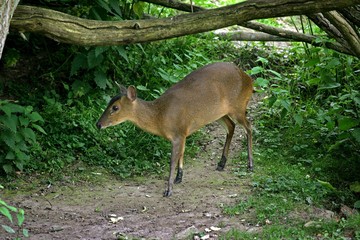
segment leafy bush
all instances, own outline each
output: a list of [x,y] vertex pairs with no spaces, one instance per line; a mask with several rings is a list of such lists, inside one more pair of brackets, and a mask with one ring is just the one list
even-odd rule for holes
[[6,175],[18,170],[22,171],[30,158],[29,153],[29,147],[36,142],[36,136],[35,132],[39,132],[46,134],[43,128],[38,124],[44,121],[38,112],[33,111],[33,107],[29,106],[25,107],[5,100],[0,100],[0,131],[1,135],[0,140],[0,164],[1,168],[0,173],[5,171]]
[[[9,205],[4,201],[0,199],[0,218],[4,218],[8,220],[11,224],[1,224],[1,227],[8,233],[14,235],[15,233],[16,237],[13,239],[21,239],[21,237],[19,236],[29,237],[28,230],[22,227],[25,219],[25,214],[23,209],[19,209],[15,207]],[[12,213],[15,213],[16,215],[17,222],[15,224],[14,222]],[[2,184],[1,186],[0,184],[0,189],[3,188]],[[14,229],[13,224],[16,228]]]

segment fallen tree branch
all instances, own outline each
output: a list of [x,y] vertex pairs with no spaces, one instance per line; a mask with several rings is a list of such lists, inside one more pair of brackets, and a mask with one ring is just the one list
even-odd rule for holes
[[324,15],[338,30],[341,34],[341,36],[347,44],[348,45],[348,49],[356,55],[360,56],[360,40],[358,35],[351,25],[337,12],[335,11],[332,11],[324,13]]
[[[347,54],[356,56],[360,56],[359,54],[348,47],[349,45],[343,38],[335,37],[336,35],[341,36],[340,32],[334,26],[330,24],[328,20],[322,17],[322,14],[314,14],[313,18],[320,18],[321,15],[321,21],[314,22],[321,24],[326,22],[326,25],[331,29],[326,31],[330,36],[341,41],[337,43],[327,42],[320,43],[315,41],[317,37],[315,36],[273,27],[253,21],[250,21],[240,24],[241,26],[264,33],[266,34],[258,34],[247,32],[236,32],[225,34],[221,34],[221,37],[231,40],[238,41],[294,41],[305,42],[311,44],[315,46],[321,46],[325,45],[327,48],[331,49]],[[190,12],[191,8],[189,4],[182,3],[177,1],[159,0],[141,0],[143,1],[171,8],[178,10]],[[358,19],[356,8],[357,6],[351,7],[353,8],[341,9],[349,15],[354,19]],[[193,6],[194,11],[203,11],[207,9],[196,6]]]
[[305,42],[313,45],[316,46],[322,47],[324,45],[328,48],[347,54],[357,56],[357,55],[342,45],[336,42],[335,43],[331,42],[320,43],[316,41],[317,38],[322,36],[316,36],[305,34],[300,33],[288,30],[278,28],[269,26],[267,25],[252,21],[250,21],[243,24],[241,25],[243,26],[255,30],[263,32],[280,37],[291,39],[293,41]]
[[360,0],[349,0],[345,1],[331,0],[323,1],[301,0],[252,0],[225,7],[208,10],[161,19],[117,21],[98,21],[82,19],[52,10],[37,7],[23,6],[18,6],[11,22],[11,28],[21,31],[28,32],[34,32],[42,34],[57,41],[80,45],[117,45],[152,41],[197,33],[209,31],[233,25],[240,24],[253,19],[276,17],[303,14],[309,14],[352,6],[360,2]]

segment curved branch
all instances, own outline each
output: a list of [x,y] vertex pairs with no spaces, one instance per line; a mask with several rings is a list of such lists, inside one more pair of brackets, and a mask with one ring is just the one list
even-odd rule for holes
[[330,11],[332,12],[328,12],[324,13],[324,16],[338,29],[342,36],[342,37],[348,45],[349,46],[348,48],[357,55],[360,56],[360,40],[357,33],[356,32],[352,27],[340,14],[335,11]]
[[296,32],[269,26],[267,25],[252,21],[250,21],[243,24],[242,25],[242,26],[255,30],[270,34],[276,36],[289,39],[295,41],[304,42],[317,46],[321,47],[322,45],[323,44],[328,48],[347,54],[357,56],[356,54],[349,50],[349,49],[338,43],[326,42],[326,43],[320,43],[316,42],[316,40],[318,36],[309,35]]
[[152,41],[208,31],[242,23],[254,19],[313,13],[347,7],[358,4],[360,0],[349,0],[345,1],[331,0],[324,1],[302,0],[250,0],[241,3],[221,8],[208,10],[161,19],[120,21],[120,22],[86,20],[55,11],[36,7],[24,6],[18,6],[11,22],[11,28],[21,31],[35,32],[43,34],[50,38],[62,42],[83,45],[117,45]]

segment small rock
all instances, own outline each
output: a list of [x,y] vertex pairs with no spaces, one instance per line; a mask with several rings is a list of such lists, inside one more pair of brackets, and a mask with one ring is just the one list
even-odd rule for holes
[[180,232],[175,235],[175,239],[179,239],[179,240],[183,239],[187,239],[192,235],[197,233],[200,231],[193,225],[184,230]]
[[110,217],[110,223],[111,223],[115,224],[121,220],[125,220],[124,219],[123,217]]
[[51,227],[51,232],[56,232],[64,230],[65,229],[61,226],[55,225]]
[[306,228],[313,227],[320,228],[321,226],[318,222],[314,221],[310,221],[304,224],[305,229]]
[[210,236],[211,235],[207,234],[205,235],[200,238],[201,240],[205,240],[210,239]]
[[213,226],[212,227],[211,225],[210,230],[215,231],[220,231],[221,229],[221,228]]

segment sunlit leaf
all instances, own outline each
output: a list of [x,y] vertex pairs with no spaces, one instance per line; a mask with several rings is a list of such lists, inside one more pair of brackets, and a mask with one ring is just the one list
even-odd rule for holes
[[266,79],[259,77],[260,78],[256,78],[255,82],[255,86],[258,86],[263,88],[268,87],[269,81]]
[[19,209],[16,215],[18,220],[18,226],[21,226],[23,223],[25,218],[24,214],[24,210],[23,209]]
[[318,180],[317,179],[318,183],[319,183],[324,187],[328,189],[333,191],[337,189],[336,188],[332,186],[329,182]]
[[360,193],[360,182],[357,181],[351,184],[350,185],[350,190],[356,193]]
[[6,217],[6,218],[10,220],[11,223],[13,223],[12,216],[8,208],[9,207],[1,206],[0,209],[0,213]]

